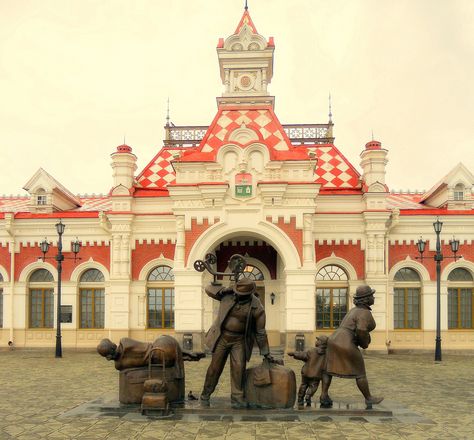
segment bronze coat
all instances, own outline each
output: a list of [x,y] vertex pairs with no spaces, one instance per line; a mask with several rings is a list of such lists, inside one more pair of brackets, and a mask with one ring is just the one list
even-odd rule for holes
[[[251,305],[249,316],[247,320],[245,332],[245,348],[246,360],[249,361],[255,340],[259,348],[262,356],[270,353],[265,326],[266,317],[264,308],[260,301],[256,296],[252,294]],[[210,283],[205,289],[207,295],[216,300],[220,301],[220,305],[217,318],[216,319],[206,334],[205,338],[205,342],[208,348],[213,352],[221,335],[222,326],[224,322],[235,303],[234,291],[230,288],[224,288],[221,286],[214,286]]]
[[302,352],[294,352],[294,359],[305,361],[304,365],[301,372],[303,376],[312,379],[321,379],[324,368],[325,360],[325,356],[324,351],[316,347],[313,347],[306,351]]
[[165,358],[165,366],[168,368],[173,367],[175,372],[175,378],[184,378],[184,367],[182,351],[178,342],[172,337],[168,335],[161,335],[152,343],[143,342],[128,338],[122,338],[118,347],[114,361],[116,370],[122,370],[132,368],[144,367],[148,366],[149,358],[152,348],[160,348],[165,352],[153,351],[152,364],[158,364],[163,362],[163,354]]
[[370,343],[370,337],[369,332],[375,329],[376,325],[369,307],[361,306],[356,306],[349,311],[342,321],[339,328],[328,338],[328,343],[326,355],[326,370],[328,374],[342,377],[353,378],[364,377],[366,374],[364,361],[361,353],[358,347],[367,348]]

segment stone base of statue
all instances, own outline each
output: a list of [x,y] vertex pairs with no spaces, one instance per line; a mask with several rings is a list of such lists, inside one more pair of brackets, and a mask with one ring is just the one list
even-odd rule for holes
[[[265,410],[248,408],[232,409],[230,397],[212,396],[209,406],[202,406],[199,400],[186,400],[180,408],[170,404],[168,419],[186,422],[219,421],[224,422],[284,422],[339,421],[343,422],[354,421],[379,423],[390,422],[397,422],[409,424],[416,423],[432,423],[431,421],[407,406],[387,399],[378,405],[374,405],[373,410],[366,410],[363,398],[346,398],[334,399],[333,407],[329,409],[319,409],[319,401],[314,401],[312,405],[299,409],[296,406],[292,408],[266,409]],[[80,405],[62,414],[60,418],[119,418],[123,421],[146,422],[153,419],[160,419],[162,415],[152,412],[141,415],[141,404],[120,404],[117,394],[112,393]]]

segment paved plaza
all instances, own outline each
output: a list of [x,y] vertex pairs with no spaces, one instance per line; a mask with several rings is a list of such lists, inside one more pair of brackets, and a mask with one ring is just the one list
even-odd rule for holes
[[[0,391],[0,439],[166,439],[193,440],[216,439],[240,440],[253,439],[381,439],[474,439],[474,355],[445,355],[442,363],[436,365],[431,354],[407,354],[387,355],[371,353],[366,354],[366,365],[373,394],[383,394],[387,400],[394,401],[422,417],[422,424],[417,418],[412,421],[386,420],[383,424],[369,419],[347,420],[337,418],[304,422],[201,422],[165,421],[146,419],[131,421],[116,417],[69,417],[64,414],[85,403],[117,392],[118,374],[111,363],[92,352],[77,352],[65,350],[63,359],[54,359],[54,349],[34,350],[0,351]],[[198,395],[209,360],[205,359],[198,363],[186,363],[186,393],[191,390]],[[334,379],[330,394],[335,399],[360,398],[353,380]],[[224,397],[229,395],[229,373],[226,369],[215,395]],[[297,371],[298,383],[301,363],[285,358],[286,364]],[[258,363],[260,357],[256,356],[252,363]]]

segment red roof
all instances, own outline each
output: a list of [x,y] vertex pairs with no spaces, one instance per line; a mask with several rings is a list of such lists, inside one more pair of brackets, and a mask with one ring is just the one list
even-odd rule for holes
[[[165,188],[169,184],[174,183],[176,178],[174,169],[171,162],[216,162],[219,148],[230,143],[244,149],[251,144],[258,142],[265,145],[268,149],[271,161],[310,161],[309,152],[313,151],[318,159],[314,182],[321,184],[324,189],[337,189],[360,190],[360,174],[344,156],[333,144],[301,145],[295,146],[291,142],[274,112],[271,106],[262,105],[249,108],[238,106],[219,106],[217,114],[198,147],[164,147],[152,160],[137,178],[139,188]],[[252,130],[254,139],[241,145],[232,135],[241,128]],[[176,152],[181,152],[180,157],[172,154]]]
[[248,25],[251,29],[253,34],[258,34],[258,33],[254,24],[247,9],[246,9],[243,14],[241,19],[234,33],[235,34],[239,34],[242,29],[243,25]]

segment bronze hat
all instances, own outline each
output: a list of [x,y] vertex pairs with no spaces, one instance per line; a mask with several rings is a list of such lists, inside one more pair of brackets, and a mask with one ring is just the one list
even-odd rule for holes
[[247,278],[242,278],[237,281],[233,286],[233,290],[235,294],[239,295],[244,296],[250,295],[256,292],[256,286],[255,282]]
[[375,293],[375,289],[372,289],[370,286],[366,285],[362,285],[357,287],[356,292],[354,296],[354,298],[358,299],[370,296],[374,294]]

